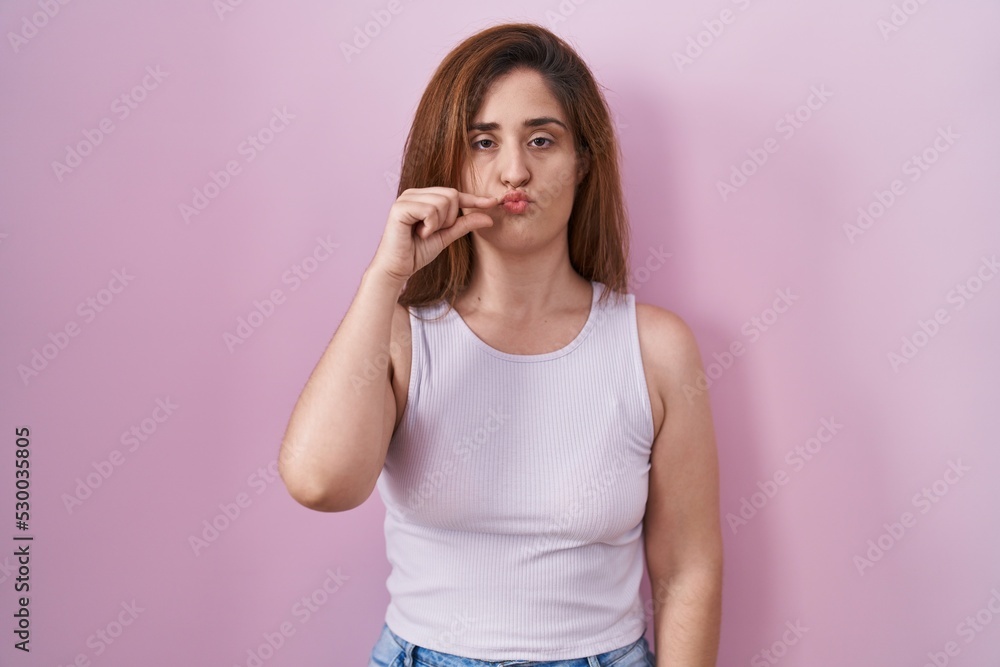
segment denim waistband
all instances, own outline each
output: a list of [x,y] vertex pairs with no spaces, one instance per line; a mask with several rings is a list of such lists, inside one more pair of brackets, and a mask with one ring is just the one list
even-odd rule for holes
[[583,657],[552,660],[484,660],[468,658],[453,654],[435,651],[412,643],[397,635],[385,624],[383,628],[404,653],[401,667],[414,667],[418,659],[420,663],[434,667],[607,667],[619,664],[626,665],[645,664],[619,660],[638,646],[642,656],[647,655],[648,645],[644,635],[624,646],[600,654]]

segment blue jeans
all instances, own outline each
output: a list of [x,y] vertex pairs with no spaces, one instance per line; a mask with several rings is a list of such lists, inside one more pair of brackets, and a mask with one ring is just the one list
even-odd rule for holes
[[651,652],[644,636],[630,644],[604,653],[587,657],[550,661],[508,660],[500,661],[484,661],[436,651],[415,645],[396,635],[384,624],[380,635],[373,649],[368,667],[506,667],[510,666],[541,667],[655,667],[656,662],[655,655]]

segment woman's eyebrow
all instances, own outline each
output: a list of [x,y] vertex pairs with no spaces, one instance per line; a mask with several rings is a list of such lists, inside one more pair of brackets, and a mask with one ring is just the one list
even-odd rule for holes
[[[537,118],[528,119],[523,122],[524,127],[538,127],[550,124],[555,124],[561,126],[564,130],[568,130],[565,124],[557,118],[551,117],[539,117]],[[500,128],[500,124],[496,122],[488,123],[474,123],[469,125],[468,130],[470,132],[475,131],[486,132],[496,130]]]

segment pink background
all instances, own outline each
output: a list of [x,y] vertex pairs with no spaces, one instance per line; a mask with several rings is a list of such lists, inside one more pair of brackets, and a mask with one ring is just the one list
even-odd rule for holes
[[[993,666],[1000,654],[1000,512],[997,503],[1000,283],[987,261],[1000,251],[997,4],[991,1],[806,3],[774,0],[695,2],[418,3],[402,0],[393,15],[387,2],[241,2],[222,14],[212,2],[14,2],[1,4],[0,270],[2,274],[2,538],[0,573],[3,665],[69,665],[81,655],[95,665],[243,665],[285,622],[294,631],[263,665],[365,665],[388,603],[380,497],[347,514],[314,513],[296,504],[270,471],[294,401],[342,317],[380,238],[395,191],[400,152],[419,96],[440,59],[462,38],[497,21],[526,20],[549,26],[577,47],[605,88],[619,127],[633,230],[634,291],[638,299],[676,311],[695,329],[708,370],[720,452],[726,563],[720,665],[774,664],[791,665],[927,665]],[[31,428],[31,657],[13,649],[14,428]],[[277,289],[281,300],[243,342],[227,346],[239,323]],[[180,212],[231,160],[236,171],[195,216]],[[392,19],[348,62],[341,48],[379,12]],[[724,199],[717,187],[754,154],[767,159]],[[878,210],[879,193],[890,206],[850,240],[860,206]],[[189,540],[213,520],[225,528],[196,552]],[[86,155],[67,173],[52,166],[81,142]],[[88,497],[67,508],[76,488],[109,468]],[[829,440],[802,465],[794,457],[818,433]],[[894,369],[889,354],[902,354],[905,338],[919,345],[915,356]],[[120,618],[131,621],[110,645],[96,638]],[[36,351],[50,356],[40,372],[21,378]],[[788,290],[796,299],[772,320],[778,290]],[[729,525],[744,501],[759,505],[745,523]],[[881,543],[883,555],[861,570],[856,560]],[[653,250],[671,254],[662,267],[646,270]],[[315,594],[320,603],[306,617],[300,600]],[[841,425],[831,440],[820,429],[825,418]],[[726,360],[723,353],[738,340],[744,353]],[[261,132],[261,151],[242,143]],[[754,316],[769,324],[754,340]],[[797,127],[778,122],[799,112]],[[121,438],[135,426],[144,439]],[[926,153],[925,171],[910,161]]]

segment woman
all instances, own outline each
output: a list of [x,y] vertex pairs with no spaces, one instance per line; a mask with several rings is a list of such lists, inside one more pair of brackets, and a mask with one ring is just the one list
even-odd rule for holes
[[[715,664],[720,621],[722,549],[714,436],[707,395],[695,387],[703,368],[694,335],[677,314],[635,301],[627,289],[628,228],[618,169],[618,147],[606,102],[586,65],[566,43],[539,25],[496,25],[466,39],[445,58],[422,95],[404,153],[399,191],[379,245],[347,313],[294,407],[279,456],[280,473],[291,495],[307,508],[340,512],[362,505],[377,485],[385,506],[390,602],[370,667],[533,665],[572,667],[656,665],[643,633],[652,619],[660,666],[706,667]],[[639,593],[644,555],[654,593],[652,609],[643,609]]]

